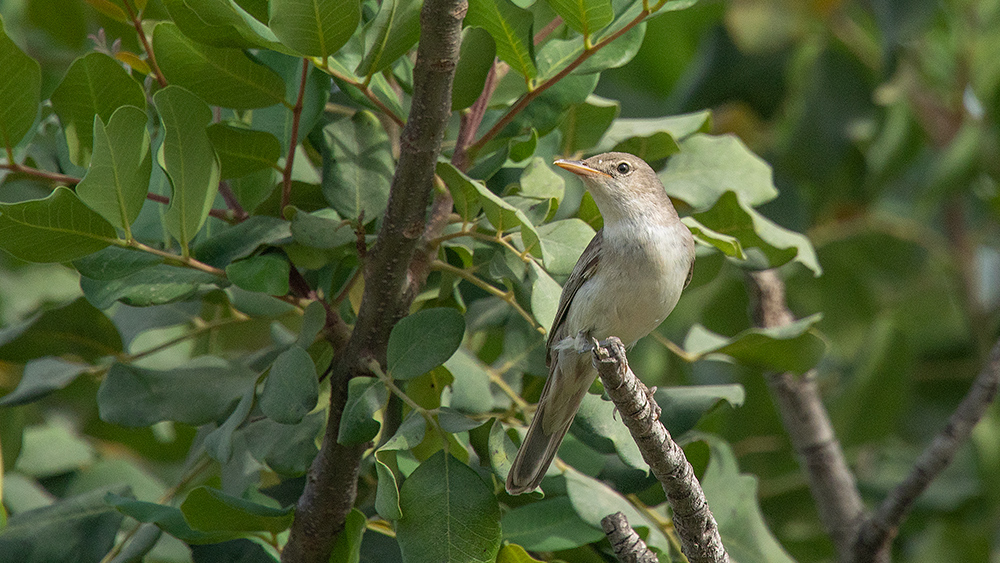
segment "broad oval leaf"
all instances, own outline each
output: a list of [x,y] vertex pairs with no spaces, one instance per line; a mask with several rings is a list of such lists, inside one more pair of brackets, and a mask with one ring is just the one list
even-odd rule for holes
[[248,129],[225,123],[215,123],[207,128],[207,133],[219,158],[221,170],[220,177],[224,179],[244,176],[262,170],[274,167],[281,154],[281,145],[277,138],[267,132]]
[[261,108],[284,102],[285,85],[281,77],[269,68],[252,60],[240,49],[214,47],[193,42],[185,36],[175,24],[167,22],[156,25],[153,34],[153,47],[163,74],[171,83],[188,89],[213,105],[239,109]]
[[229,279],[237,286],[248,291],[263,293],[276,296],[286,295],[289,291],[289,276],[291,267],[287,259],[280,253],[267,253],[234,262],[225,268]]
[[373,439],[377,434],[381,426],[379,422],[373,418],[374,413],[385,406],[387,394],[386,386],[376,378],[352,378],[348,385],[348,397],[342,414],[338,437],[338,443],[344,445],[361,444]]
[[318,399],[319,386],[315,365],[309,354],[301,346],[292,346],[277,357],[271,367],[260,396],[260,409],[269,418],[283,424],[297,424],[315,407]]
[[271,0],[269,27],[283,44],[303,55],[319,57],[325,59],[336,52],[350,39],[359,23],[361,14],[361,6],[359,0]]
[[505,540],[536,552],[558,551],[575,548],[599,541],[604,538],[604,532],[583,521],[576,513],[569,498],[565,496],[559,496],[519,506],[503,516],[502,525]]
[[95,116],[99,116],[102,123],[109,124],[113,114],[122,106],[134,106],[140,109],[146,109],[146,98],[141,85],[126,72],[118,61],[102,53],[95,52],[80,58],[73,62],[62,81],[51,96],[51,102],[65,130],[70,159],[75,164],[86,167],[94,149]]
[[488,32],[480,27],[466,27],[463,31],[463,39],[453,81],[452,100],[452,111],[464,109],[472,105],[481,94],[488,74],[494,63],[496,52],[496,44]]
[[671,158],[659,176],[669,194],[686,202],[696,209],[703,209],[712,206],[725,192],[732,191],[739,195],[740,200],[752,206],[760,205],[777,197],[777,191],[773,183],[771,167],[762,159],[753,153],[736,137],[731,135],[713,136],[697,133],[680,143],[680,151]]
[[419,311],[400,320],[392,330],[388,343],[387,356],[387,370],[389,375],[395,379],[411,379],[421,375],[442,364],[452,356],[461,344],[465,331],[465,319],[459,312],[450,308],[433,308]]
[[4,100],[0,105],[0,143],[11,148],[17,146],[31,127],[38,112],[41,84],[41,66],[19,49],[6,33],[3,21],[0,17],[0,100]]
[[137,218],[145,201],[149,185],[152,162],[150,137],[146,127],[147,117],[146,112],[133,106],[123,106],[114,112],[106,126],[99,115],[95,116],[93,126],[94,152],[89,170],[77,187],[76,191],[81,200],[114,225],[125,230],[126,236],[130,236],[130,226]]
[[590,37],[596,32],[613,21],[614,13],[610,0],[548,0],[549,4],[556,13],[560,15],[568,26],[586,37]]
[[357,219],[363,214],[366,223],[380,218],[386,208],[394,167],[391,146],[387,133],[373,114],[366,111],[360,111],[348,120],[337,121],[323,128],[323,194],[332,207],[344,218]]
[[811,328],[822,318],[822,314],[815,314],[784,326],[764,329],[753,328],[743,331],[731,338],[716,334],[697,324],[692,327],[685,339],[684,347],[686,351],[696,357],[703,357],[710,354],[723,354],[728,355],[747,365],[780,371],[790,371],[801,374],[815,366],[822,357],[826,348],[825,342]]
[[420,31],[419,18],[422,4],[422,0],[384,0],[375,19],[365,27],[366,47],[366,54],[355,71],[360,76],[368,76],[387,68],[414,45],[419,37]]
[[465,20],[465,25],[480,27],[486,30],[493,38],[496,44],[496,52],[498,57],[509,64],[513,69],[527,79],[533,78],[538,74],[534,59],[533,26],[533,17],[530,12],[516,6],[508,0],[470,0],[467,14]]
[[69,361],[54,357],[42,357],[30,361],[25,365],[21,379],[15,389],[0,399],[0,406],[16,406],[26,404],[37,400],[56,390],[64,388],[91,367],[86,364]]
[[167,133],[158,157],[170,180],[172,188],[171,202],[166,214],[165,220],[168,230],[181,243],[182,249],[186,254],[191,242],[206,220],[218,190],[220,167],[206,129],[212,118],[212,112],[205,102],[187,90],[178,86],[169,86],[155,93],[153,97]]
[[118,240],[114,227],[103,218],[81,202],[74,192],[64,187],[58,187],[47,198],[11,204],[0,204],[0,248],[21,259],[32,262],[68,262],[95,252],[104,248]]
[[400,491],[400,504],[402,516],[397,525],[397,538],[404,561],[434,561],[440,563],[493,563],[499,550],[501,537],[499,505],[493,493],[472,469],[449,454],[439,451],[420,465],[404,482]]
[[263,531],[277,534],[288,528],[292,520],[292,507],[285,509],[274,508],[229,495],[217,489],[201,486],[191,491],[182,503],[180,509],[186,521],[196,530],[211,532],[244,532]]

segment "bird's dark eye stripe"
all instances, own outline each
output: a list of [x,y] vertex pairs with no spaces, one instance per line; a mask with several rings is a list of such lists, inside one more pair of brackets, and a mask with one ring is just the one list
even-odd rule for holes
[[631,171],[630,165],[626,162],[622,162],[617,165],[617,171],[621,174],[627,174]]

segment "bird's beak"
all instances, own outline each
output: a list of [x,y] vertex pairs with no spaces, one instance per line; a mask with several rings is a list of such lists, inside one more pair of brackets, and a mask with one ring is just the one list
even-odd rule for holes
[[601,175],[611,177],[610,175],[606,173],[588,166],[579,161],[574,161],[562,159],[556,159],[554,164],[577,175],[585,177]]

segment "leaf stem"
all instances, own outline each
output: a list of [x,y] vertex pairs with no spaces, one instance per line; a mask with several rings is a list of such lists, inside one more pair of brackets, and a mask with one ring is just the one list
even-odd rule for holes
[[[230,223],[239,222],[236,216],[236,212],[232,210],[214,209],[210,209],[209,215]],[[168,197],[152,193],[146,193],[146,199],[156,202],[169,205],[171,200]]]
[[363,83],[356,80],[329,67],[324,60],[317,66],[322,70],[331,76],[356,88],[362,93],[388,117],[399,126],[402,127],[406,124],[401,117],[397,115]]
[[205,272],[222,278],[226,277],[225,271],[206,264],[188,256],[181,256],[149,246],[135,240],[123,240],[119,239],[115,241],[118,246],[135,249],[162,257],[169,261],[178,263],[186,267]]
[[544,334],[546,330],[538,324],[535,320],[516,300],[513,291],[503,291],[480,279],[467,270],[456,267],[440,260],[434,260],[431,264],[431,269],[435,270],[448,272],[458,276],[489,293],[502,299],[510,305],[535,329]]
[[686,362],[692,363],[700,359],[702,355],[696,354],[692,354],[686,351],[678,345],[661,334],[655,331],[651,333],[652,337],[664,346],[670,351]]
[[154,52],[149,43],[142,26],[142,21],[137,11],[133,9],[130,0],[123,0],[124,5],[145,51],[147,55],[149,66],[160,87],[166,87],[168,83],[165,77],[157,64]]
[[292,119],[291,137],[289,144],[289,149],[284,168],[283,173],[281,204],[281,210],[289,205],[291,195],[292,181],[292,172],[295,154],[298,144],[298,135],[303,107],[303,100],[308,76],[309,64],[309,60],[304,58],[302,61],[302,69],[298,94],[296,102],[292,109],[293,121]]
[[558,73],[524,94],[512,108],[477,141],[467,148],[469,152],[476,153],[489,141],[501,131],[538,96],[567,76],[597,52],[643,21],[649,15],[657,11],[665,4],[667,0],[660,0],[651,10],[648,6],[648,0],[644,0],[644,9],[631,21],[619,30],[595,44],[589,48],[585,48],[581,54]]

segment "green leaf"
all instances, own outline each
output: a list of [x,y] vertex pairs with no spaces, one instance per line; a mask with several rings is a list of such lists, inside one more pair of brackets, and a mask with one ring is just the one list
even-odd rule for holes
[[343,445],[362,444],[372,440],[378,433],[380,426],[380,422],[374,419],[373,415],[385,406],[387,395],[387,390],[384,384],[376,378],[352,378],[348,386],[348,396],[341,419],[338,437],[338,443]]
[[319,57],[325,59],[339,50],[351,37],[360,22],[361,8],[359,0],[271,0],[269,26],[283,44],[303,55]]
[[194,251],[197,258],[204,262],[217,267],[223,267],[235,260],[248,255],[265,245],[279,245],[291,236],[289,223],[279,218],[255,214],[237,225],[214,229],[213,235],[199,242]]
[[595,33],[613,21],[614,13],[610,0],[547,0],[550,6],[563,20],[569,27],[586,37],[590,37]]
[[375,507],[379,515],[388,520],[399,520],[402,514],[399,502],[399,489],[396,475],[392,468],[396,466],[394,452],[411,449],[419,445],[424,439],[426,430],[426,420],[416,412],[411,412],[402,422],[394,435],[382,446],[375,452],[375,458],[378,481],[376,490]]
[[367,520],[364,513],[353,507],[346,517],[343,530],[337,534],[330,556],[330,561],[345,563],[360,563],[362,539],[366,528]]
[[561,176],[555,172],[545,159],[536,156],[525,167],[521,174],[519,181],[519,195],[530,198],[555,200],[556,204],[563,199],[565,189],[565,182]]
[[49,196],[43,199],[14,203],[0,203],[0,248],[21,259],[32,262],[68,262],[95,252],[102,249],[118,240],[114,227],[80,201],[76,194],[64,187],[57,187]]
[[503,546],[500,551],[497,558],[496,563],[543,563],[542,561],[535,559],[528,554],[522,546],[511,543]]
[[264,293],[276,296],[286,295],[289,291],[289,277],[291,265],[283,254],[274,252],[255,256],[234,262],[226,267],[226,274],[230,281],[237,286],[248,291]]
[[544,251],[544,266],[549,273],[559,276],[568,276],[571,272],[577,261],[596,234],[594,229],[581,219],[571,218],[541,225],[537,229],[538,234]]
[[589,446],[602,453],[616,453],[622,461],[631,467],[648,472],[648,466],[644,460],[627,427],[619,419],[613,402],[602,400],[598,395],[586,394],[573,422],[573,432],[576,437]]
[[297,424],[315,407],[318,399],[319,385],[315,365],[307,351],[299,346],[292,346],[276,358],[267,377],[260,398],[260,409],[269,418],[283,424]]
[[281,156],[281,144],[273,135],[267,132],[253,130],[235,126],[228,123],[215,123],[208,127],[207,134],[219,158],[221,169],[220,177],[224,179],[240,177],[261,170],[272,168]]
[[444,367],[453,375],[453,381],[451,387],[452,393],[450,399],[451,407],[460,411],[473,414],[489,412],[493,407],[493,400],[490,388],[490,376],[486,366],[474,354],[461,347],[444,363]]
[[231,47],[242,48],[263,47],[280,51],[287,51],[270,29],[232,0],[166,0],[165,4],[174,20],[187,37],[199,42],[221,47]]
[[76,188],[76,193],[82,201],[114,225],[125,230],[128,237],[131,233],[130,226],[136,219],[145,201],[149,185],[152,161],[149,133],[146,129],[147,116],[145,112],[133,106],[123,106],[114,112],[106,127],[99,115],[94,118],[93,127],[94,151],[89,171]]
[[217,420],[224,416],[243,395],[248,387],[253,385],[257,375],[244,366],[229,363],[217,357],[200,356],[181,368],[166,370],[155,370],[115,363],[110,369],[96,395],[101,420],[128,427],[148,426],[163,420],[171,420],[196,426]]
[[537,257],[543,257],[543,251],[538,234],[532,222],[525,216],[524,212],[498,196],[482,183],[477,181],[472,181],[471,185],[477,191],[478,199],[487,218],[498,232],[505,232],[520,226],[523,244],[531,254]]
[[8,326],[0,330],[0,360],[13,363],[26,363],[34,359],[49,356],[79,357],[93,364],[103,357],[115,355],[122,351],[122,340],[116,327],[104,314],[81,297],[65,306],[47,310],[20,323]]
[[6,147],[12,149],[17,146],[30,129],[38,112],[41,84],[41,72],[39,64],[21,51],[7,35],[2,17],[0,19],[0,100],[4,100],[0,107],[0,141]]
[[314,248],[332,249],[357,241],[356,233],[350,224],[343,223],[338,214],[333,210],[328,208],[320,210],[314,213],[308,213],[294,208],[294,213],[291,220],[291,233],[296,242]]
[[592,94],[584,102],[572,105],[569,109],[566,117],[559,126],[562,136],[562,154],[572,154],[595,147],[612,124],[622,120],[616,120],[620,112],[620,102],[603,98]]
[[[303,97],[303,108],[300,116],[298,134],[294,144],[301,142],[323,116],[325,106],[330,95],[331,85],[331,77],[324,72],[309,65]],[[250,120],[253,129],[270,132],[281,142],[282,154],[287,154],[290,144],[295,115],[284,103],[265,108],[254,110]],[[286,84],[285,100],[297,100],[301,82],[303,59],[272,51],[261,51],[256,54],[256,58],[280,75]]]
[[676,437],[693,428],[703,416],[722,402],[726,402],[734,407],[742,406],[746,397],[746,393],[742,385],[736,384],[726,385],[700,385],[680,387],[669,387],[657,389],[654,398],[662,409],[661,420],[667,429]]
[[[696,133],[709,131],[711,124],[710,113],[706,111],[658,118],[628,119],[618,119],[613,122],[594,152],[616,151],[631,152],[649,161],[659,160],[678,152],[680,148],[679,142]],[[750,168],[758,168],[758,163],[753,161]],[[667,191],[674,195],[671,187]],[[740,151],[740,157],[746,156]]]
[[355,71],[359,76],[368,76],[387,68],[397,59],[406,53],[416,43],[420,33],[420,25],[419,18],[422,4],[421,0],[384,0],[375,19],[365,26],[366,52],[365,56]]
[[93,464],[96,459],[96,453],[92,445],[65,423],[54,422],[26,427],[23,436],[22,450],[14,467],[19,473],[38,478],[46,478],[73,472]]
[[[61,500],[53,505],[16,514],[10,518],[0,537],[0,552],[6,560],[24,563],[44,563],[56,561],[99,561],[114,545],[116,536],[123,516],[105,504],[104,497],[108,490],[102,489]],[[124,492],[122,487],[115,487],[114,491],[118,493]]]
[[291,425],[281,424],[270,419],[264,418],[250,422],[244,431],[248,448],[254,458],[266,464],[276,473],[286,476],[300,476],[305,474],[317,453],[316,440],[325,427],[326,417],[324,412],[320,411],[307,416],[299,424]]
[[86,298],[97,307],[104,309],[111,307],[117,300],[132,306],[141,307],[169,303],[187,298],[200,291],[207,291],[216,288],[225,281],[210,273],[163,264],[158,264],[123,276],[105,280],[81,277],[80,285]]
[[756,269],[774,268],[794,260],[812,270],[815,276],[821,275],[822,270],[811,242],[803,235],[783,228],[766,218],[744,202],[733,192],[724,192],[712,208],[704,212],[695,214],[694,219],[712,231],[735,238],[740,244],[747,258],[747,266]]
[[108,492],[104,499],[106,503],[120,512],[140,522],[152,523],[162,530],[187,543],[195,545],[216,543],[239,538],[241,534],[233,532],[205,532],[192,529],[186,522],[180,508],[141,501]]
[[747,258],[738,239],[732,236],[717,232],[707,227],[691,216],[681,218],[681,220],[690,230],[696,241],[713,247],[723,252],[726,256],[742,260]]
[[538,72],[534,62],[533,25],[533,18],[530,12],[516,6],[508,0],[470,0],[464,25],[480,27],[487,31],[493,38],[496,44],[496,53],[499,58],[510,65],[513,69],[527,79],[534,78]]
[[479,197],[479,189],[476,185],[476,182],[448,162],[439,161],[436,168],[437,173],[445,183],[453,197],[455,209],[465,221],[473,221],[482,209]]
[[22,376],[16,388],[11,392],[0,399],[0,407],[24,405],[37,400],[56,390],[65,388],[81,374],[90,369],[89,365],[53,357],[42,357],[28,362],[24,367]]
[[74,261],[73,265],[78,271],[83,276],[99,280],[111,280],[121,278],[150,267],[164,263],[165,258],[138,250],[114,246],[110,246],[102,250]]
[[569,498],[564,495],[522,505],[505,514],[502,520],[503,539],[514,544],[518,544],[531,551],[543,552],[567,550],[597,542],[604,538],[604,532],[584,522],[576,513]]
[[727,338],[709,331],[702,326],[697,324],[692,327],[685,339],[684,348],[691,355],[698,358],[713,354],[723,354],[731,356],[742,364],[778,371],[790,371],[800,374],[804,373],[816,365],[822,357],[826,348],[825,342],[811,329],[821,318],[822,314],[815,314],[785,326],[765,329],[755,328],[748,329],[731,338]]
[[419,311],[400,320],[393,328],[389,337],[387,353],[387,372],[394,379],[411,379],[421,375],[442,364],[450,358],[460,346],[465,332],[465,319],[459,312],[450,308],[432,308]]
[[531,310],[539,325],[547,328],[552,327],[557,313],[562,287],[544,270],[533,261],[530,263],[529,278],[531,282]]
[[420,465],[404,482],[400,491],[401,518],[396,527],[398,543],[404,560],[464,563],[493,563],[499,550],[501,537],[499,505],[492,492],[473,470],[450,455],[440,451]]
[[212,120],[212,112],[206,103],[190,92],[178,86],[169,86],[154,93],[153,98],[166,130],[166,136],[158,157],[171,182],[172,190],[171,202],[165,216],[165,223],[171,234],[180,242],[182,249],[186,253],[192,240],[204,224],[217,194],[220,170],[218,159],[206,132],[206,127]]
[[763,160],[752,152],[734,135],[714,136],[698,133],[680,143],[681,150],[671,158],[659,176],[669,194],[686,202],[696,209],[704,209],[713,205],[725,193],[731,191],[738,194],[740,200],[751,206],[756,206],[774,199],[778,193],[773,184],[771,167]]
[[170,83],[187,89],[212,105],[238,109],[262,108],[283,102],[285,97],[285,84],[281,77],[266,66],[256,62],[239,49],[214,47],[194,42],[187,38],[175,24],[164,21],[155,27],[153,33],[153,48],[157,56],[157,61],[164,75]]
[[387,133],[373,114],[366,111],[359,111],[348,121],[343,120],[334,122],[324,128],[323,167],[323,194],[332,207],[344,218],[358,219],[363,212],[365,224],[381,217],[387,204],[390,187],[395,166]]
[[793,563],[792,559],[769,530],[758,503],[757,477],[740,473],[738,464],[730,446],[718,439],[710,438],[709,443],[711,450],[711,457],[702,480],[702,484],[708,504],[716,518],[722,540],[733,560],[742,562]]
[[191,491],[182,503],[180,509],[185,519],[193,529],[210,532],[248,532],[263,531],[275,534],[280,533],[288,528],[292,520],[292,507],[281,509],[269,507],[229,495],[217,489],[201,486]]
[[518,449],[505,430],[499,420],[494,420],[490,432],[488,440],[490,463],[495,475],[502,481],[505,481],[510,470]]
[[496,44],[488,32],[482,28],[474,27],[466,27],[463,31],[463,38],[460,50],[460,54],[453,81],[452,100],[452,110],[456,111],[470,107],[481,94],[488,74],[493,65],[496,54]]
[[254,405],[255,391],[254,387],[248,387],[236,407],[223,423],[213,430],[205,437],[204,446],[208,455],[222,464],[228,464],[232,458],[233,450],[233,435],[237,430],[247,419]]
[[[122,106],[133,106],[143,111],[146,106],[146,98],[141,85],[124,70],[119,62],[105,54],[94,52],[75,60],[59,85],[51,96],[53,107],[59,116],[66,134],[70,160],[79,166],[87,167],[94,149],[95,116],[110,127],[111,116]],[[119,133],[135,127],[131,115],[121,126]],[[141,146],[130,148],[138,153]],[[125,148],[122,144],[115,143],[116,148]],[[145,117],[142,121],[143,129],[146,122]]]

